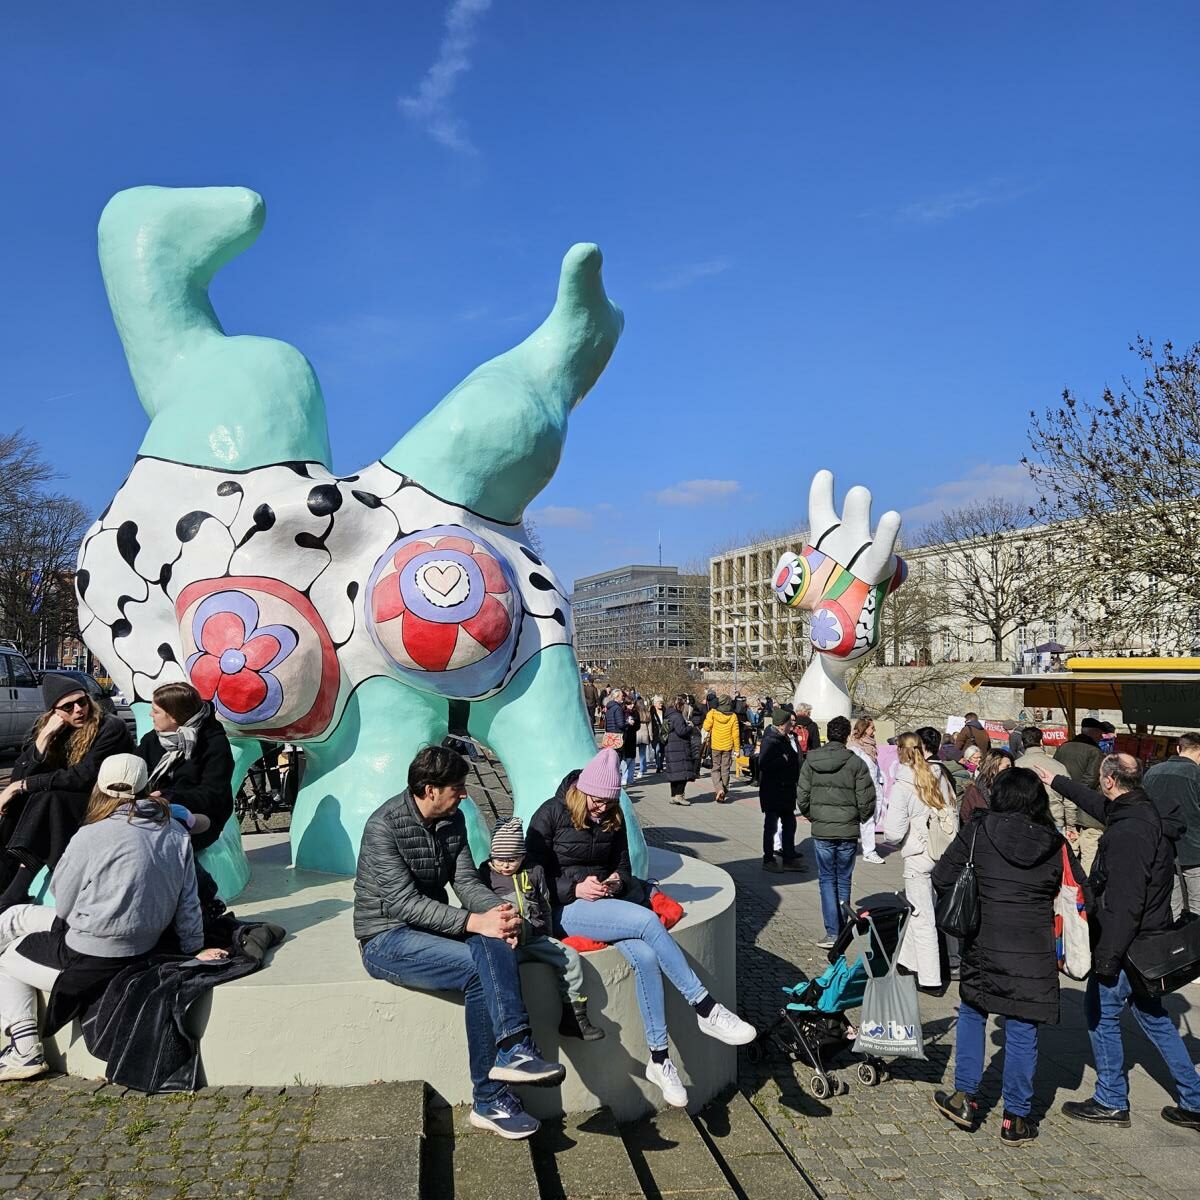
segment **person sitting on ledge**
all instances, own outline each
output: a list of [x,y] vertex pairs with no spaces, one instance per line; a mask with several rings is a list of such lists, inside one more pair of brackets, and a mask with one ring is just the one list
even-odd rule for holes
[[151,717],[153,728],[141,738],[136,752],[148,763],[150,793],[182,807],[204,820],[190,828],[193,847],[197,852],[215,843],[233,811],[232,775],[235,767],[228,738],[212,707],[190,683],[178,682],[159,685],[152,694]]
[[[463,993],[473,1103],[469,1123],[509,1139],[529,1138],[540,1126],[508,1088],[507,1084],[557,1085],[565,1076],[564,1066],[544,1060],[533,1041],[520,986],[517,949],[521,918],[516,908],[500,900],[480,879],[468,845],[465,818],[458,808],[466,795],[467,762],[461,755],[440,745],[420,749],[408,769],[408,788],[376,810],[366,823],[359,852],[355,887],[354,928],[366,970],[373,978],[420,990],[447,990]],[[452,885],[462,908],[449,906],[446,885]]]
[[558,925],[565,935],[612,943],[631,964],[637,980],[637,994],[651,1058],[645,1077],[659,1088],[668,1104],[685,1108],[688,1096],[669,1054],[662,977],[664,973],[695,1011],[700,1031],[731,1046],[753,1042],[757,1031],[711,997],[682,952],[648,904],[649,886],[632,875],[626,831],[619,804],[621,786],[619,761],[613,749],[603,749],[581,770],[566,775],[556,795],[538,809],[531,821],[526,841],[529,860],[543,868],[557,906]]
[[48,672],[41,683],[45,712],[34,724],[13,767],[12,780],[0,793],[0,911],[29,901],[28,892],[42,866],[52,871],[83,820],[102,762],[109,756],[134,750],[133,738],[120,717],[103,712],[74,677]]
[[36,1018],[38,989],[49,993],[42,1034],[54,1033],[102,993],[110,980],[126,968],[148,958],[166,929],[172,928],[181,951],[212,961],[227,958],[225,949],[203,950],[203,931],[192,852],[186,832],[171,818],[166,801],[146,797],[147,769],[141,758],[129,753],[110,756],[99,767],[97,780],[83,822],[58,862],[51,881],[57,909],[27,904],[4,913],[5,928],[24,934],[0,954],[0,1014],[7,1043],[0,1053],[0,1081],[31,1079],[47,1071]]

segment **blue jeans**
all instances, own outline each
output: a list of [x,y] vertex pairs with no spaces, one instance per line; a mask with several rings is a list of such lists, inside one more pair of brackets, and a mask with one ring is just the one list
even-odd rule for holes
[[[1004,1056],[1002,1094],[1005,1110],[1017,1116],[1029,1117],[1033,1098],[1033,1080],[1037,1065],[1038,1047],[1038,1024],[1011,1017],[1004,1017]],[[956,1032],[955,1089],[973,1097],[977,1095],[984,1070],[985,1038],[988,1014],[965,1001],[960,999]]]
[[1113,981],[1093,975],[1088,979],[1085,1006],[1090,1040],[1097,1073],[1095,1100],[1107,1108],[1128,1109],[1128,1083],[1120,1024],[1121,1011],[1128,1002],[1138,1023],[1162,1056],[1174,1080],[1180,1107],[1200,1113],[1200,1080],[1179,1033],[1164,1010],[1160,998],[1145,1000],[1134,995],[1126,973],[1122,971]]
[[464,993],[469,1066],[475,1104],[484,1106],[506,1091],[506,1085],[487,1078],[494,1065],[498,1041],[528,1031],[530,1024],[522,997],[516,952],[501,940],[472,934],[463,941],[401,926],[378,935],[361,946],[364,967],[372,977],[417,990],[444,990]]
[[634,765],[635,759],[632,757],[628,758],[622,757],[620,760],[620,780],[623,787],[626,787],[634,781]]
[[644,777],[648,772],[648,760],[649,746],[645,744],[637,744],[637,750],[639,769],[639,775]]
[[852,876],[857,840],[829,840],[813,838],[813,845],[818,871],[822,916],[826,933],[831,938],[836,938],[847,917],[843,905],[850,900]]
[[694,1004],[706,996],[707,990],[688,963],[685,956],[653,911],[646,907],[619,899],[577,900],[560,910],[560,925],[565,935],[585,937],[614,944],[632,966],[635,975],[638,1000],[648,1046],[652,1050],[668,1048],[662,973],[666,975],[689,1004]]

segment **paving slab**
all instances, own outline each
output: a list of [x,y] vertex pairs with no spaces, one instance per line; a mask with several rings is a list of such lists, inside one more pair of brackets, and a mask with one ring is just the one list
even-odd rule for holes
[[543,1121],[542,1127],[532,1140],[533,1161],[540,1191],[540,1200],[642,1200],[644,1194],[614,1118],[607,1110],[601,1110],[591,1114],[574,1114],[557,1121]]
[[686,1197],[690,1200],[736,1200],[735,1194],[691,1118],[684,1110],[670,1109],[659,1113],[654,1117],[622,1128],[622,1135],[635,1170],[646,1196]]
[[326,1090],[317,1108],[309,1130],[309,1139],[314,1142],[400,1138],[421,1138],[425,1128],[425,1085],[420,1082],[382,1083],[367,1086]]
[[356,1200],[421,1200],[420,1178],[421,1139],[412,1137],[383,1139],[345,1140],[332,1142],[310,1143],[301,1150],[292,1189],[287,1193],[288,1200],[332,1200],[339,1197],[352,1197]]

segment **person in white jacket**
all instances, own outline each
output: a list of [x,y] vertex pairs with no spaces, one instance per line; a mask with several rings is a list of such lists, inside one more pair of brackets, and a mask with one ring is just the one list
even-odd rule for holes
[[876,830],[878,821],[884,806],[884,790],[883,779],[879,765],[874,721],[870,718],[860,718],[855,721],[851,735],[846,746],[868,766],[875,787],[876,799],[875,811],[868,819],[860,824],[860,842],[863,862],[877,865],[885,861],[876,851]]
[[931,878],[937,855],[955,838],[960,823],[953,789],[943,772],[933,772],[925,758],[923,744],[915,734],[904,733],[896,740],[899,761],[882,831],[887,842],[901,845],[906,897],[914,909],[897,962],[917,974],[919,990],[939,993],[942,983],[937,933],[934,917],[934,894]]

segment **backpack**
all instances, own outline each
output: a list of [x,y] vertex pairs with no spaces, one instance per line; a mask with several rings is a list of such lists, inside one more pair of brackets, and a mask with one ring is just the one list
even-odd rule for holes
[[807,754],[810,737],[810,733],[807,727],[799,724],[794,725],[794,733],[800,753]]
[[664,711],[659,728],[658,737],[658,741],[661,746],[665,747],[669,741],[670,733],[670,724],[665,709]]
[[930,808],[927,813],[927,854],[936,863],[953,842],[957,834],[957,829],[954,819],[955,814],[953,805],[948,805],[939,812]]

